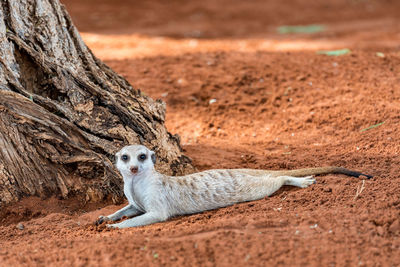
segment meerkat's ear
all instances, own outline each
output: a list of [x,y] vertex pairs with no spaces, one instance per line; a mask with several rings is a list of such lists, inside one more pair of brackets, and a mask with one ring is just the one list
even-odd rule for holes
[[152,152],[151,155],[151,159],[154,165],[155,163],[156,165],[156,156],[154,152]]

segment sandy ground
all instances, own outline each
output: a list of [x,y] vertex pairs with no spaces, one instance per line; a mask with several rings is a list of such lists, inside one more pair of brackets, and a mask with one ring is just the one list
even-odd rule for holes
[[[400,3],[396,1],[351,0],[225,1],[105,1],[63,0],[85,41],[95,54],[147,95],[167,102],[167,129],[180,135],[183,148],[199,170],[214,168],[249,168],[286,169],[330,165],[339,165],[375,175],[372,180],[354,179],[339,174],[317,177],[318,183],[306,189],[284,188],[269,198],[193,215],[174,218],[167,222],[134,229],[110,230],[92,225],[98,216],[110,213],[121,207],[107,204],[90,204],[77,200],[68,200],[29,198],[0,211],[0,266],[36,265],[43,266],[96,266],[100,265],[141,266],[157,265],[180,266],[400,266],[400,89]],[[278,34],[277,27],[284,25],[304,25],[324,24],[324,31],[311,34]],[[317,51],[348,48],[352,52],[341,56],[320,55]]]

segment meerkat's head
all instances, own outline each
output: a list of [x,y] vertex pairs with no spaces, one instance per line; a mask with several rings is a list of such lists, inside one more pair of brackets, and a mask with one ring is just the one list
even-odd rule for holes
[[156,157],[154,152],[150,150],[146,147],[142,145],[132,145],[123,147],[120,151],[116,153],[116,166],[120,172],[124,177],[130,177],[150,171],[154,170],[154,165],[156,162]]

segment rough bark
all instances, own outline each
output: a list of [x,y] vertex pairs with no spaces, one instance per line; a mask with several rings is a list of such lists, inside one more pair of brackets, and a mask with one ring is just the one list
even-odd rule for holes
[[89,202],[110,198],[117,202],[122,198],[122,179],[112,163],[114,153],[123,146],[129,144],[143,144],[155,150],[159,159],[157,167],[161,172],[172,174],[184,174],[192,171],[190,160],[182,154],[179,143],[179,138],[168,133],[164,127],[165,105],[162,101],[154,101],[137,90],[132,88],[126,80],[118,75],[93,55],[91,51],[86,47],[63,5],[57,0],[0,0],[0,198],[0,204],[15,201],[24,196],[32,195],[43,196],[57,195],[65,198],[74,195],[84,196]]

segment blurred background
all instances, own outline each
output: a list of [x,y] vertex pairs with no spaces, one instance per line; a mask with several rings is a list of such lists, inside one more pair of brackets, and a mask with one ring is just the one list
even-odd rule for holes
[[[62,0],[87,44],[97,56],[130,81],[132,85],[155,99],[161,99],[167,103],[167,127],[171,132],[180,134],[183,147],[201,169],[213,167],[219,164],[229,168],[238,166],[276,168],[284,155],[283,168],[309,163],[327,162],[327,154],[332,162],[341,163],[343,150],[358,157],[360,150],[369,153],[369,142],[360,138],[357,131],[396,115],[388,111],[398,110],[397,106],[384,103],[385,99],[392,101],[397,98],[390,91],[396,89],[399,70],[398,63],[400,44],[400,1],[392,0],[253,0],[249,1],[233,0],[152,1]],[[304,156],[304,151],[309,151],[310,157]],[[207,155],[211,149],[215,157]],[[382,151],[375,146],[373,152]]]
[[[252,50],[287,51],[310,49],[328,49],[342,46],[351,47],[357,46],[364,49],[378,46],[386,48],[397,47],[400,39],[400,2],[395,0],[318,0],[314,1],[300,0],[253,0],[249,1],[231,0],[218,0],[189,1],[177,0],[169,1],[157,0],[149,1],[119,0],[115,1],[99,0],[62,0],[79,30],[84,33],[92,33],[84,38],[90,43],[97,42],[106,46],[123,50],[113,52],[114,58],[136,57],[153,53],[164,53],[158,48],[168,49],[168,53],[186,52],[194,46],[202,50],[216,49],[221,50],[231,49],[244,51]],[[200,41],[178,43],[164,42],[160,44],[159,36],[175,39],[192,39]],[[122,35],[120,41],[125,44],[117,44],[114,36],[112,42],[106,39],[108,35]],[[293,25],[307,26],[302,28],[284,28]],[[100,53],[108,53],[104,47],[96,50]],[[223,44],[214,41],[228,38]],[[144,41],[145,45],[133,44]]]

